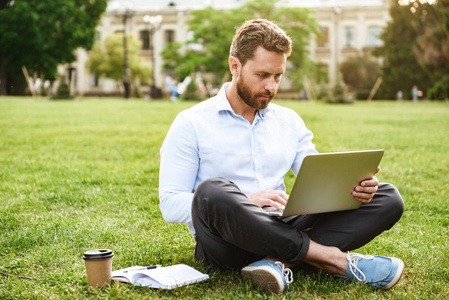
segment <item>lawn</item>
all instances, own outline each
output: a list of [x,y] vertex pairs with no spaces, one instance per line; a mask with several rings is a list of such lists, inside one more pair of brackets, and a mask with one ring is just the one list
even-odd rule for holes
[[[254,287],[237,273],[224,273],[205,269],[193,259],[194,243],[185,225],[165,223],[158,208],[158,183],[159,149],[170,125],[177,113],[191,106],[193,102],[152,101],[91,98],[71,101],[56,101],[3,97],[0,104],[0,299],[82,299],[197,298],[214,299],[243,298],[267,298],[266,294]],[[359,102],[349,105],[329,105],[311,102],[278,101],[298,112],[315,135],[314,141],[319,152],[384,148],[385,152],[378,179],[396,184],[405,200],[405,210],[402,220],[393,228],[356,252],[394,256],[403,259],[406,266],[403,278],[396,287],[388,291],[379,291],[361,284],[343,281],[309,267],[294,269],[295,280],[287,292],[273,298],[338,299],[449,299],[449,158],[449,103],[378,102]],[[107,248],[114,251],[113,269],[142,265],[185,263],[209,274],[211,280],[170,291],[155,290],[116,283],[98,290],[89,290],[82,254],[85,250]],[[294,180],[290,172],[285,180],[289,190]]]

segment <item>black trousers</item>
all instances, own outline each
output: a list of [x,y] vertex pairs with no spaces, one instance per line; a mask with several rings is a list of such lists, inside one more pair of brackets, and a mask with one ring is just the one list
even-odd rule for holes
[[349,251],[360,247],[366,244],[382,232],[389,229],[401,218],[403,211],[403,200],[397,189],[393,185],[381,183],[372,201],[368,204],[363,204],[359,209],[346,211],[282,218],[270,216],[258,206],[250,201],[240,190],[236,184],[224,178],[211,178],[201,183],[197,188],[193,197],[192,212],[193,223],[196,233],[196,239],[195,258],[204,262],[205,265],[221,269],[240,269],[248,264],[268,256],[281,259],[294,264],[299,262],[305,257],[311,240],[323,245],[338,247],[342,251]]

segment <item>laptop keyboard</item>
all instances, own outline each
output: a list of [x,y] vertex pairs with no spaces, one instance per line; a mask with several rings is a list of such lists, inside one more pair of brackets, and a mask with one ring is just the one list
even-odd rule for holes
[[264,206],[266,207],[261,208],[270,215],[277,216],[282,216],[283,210],[277,209],[274,207],[268,206]]

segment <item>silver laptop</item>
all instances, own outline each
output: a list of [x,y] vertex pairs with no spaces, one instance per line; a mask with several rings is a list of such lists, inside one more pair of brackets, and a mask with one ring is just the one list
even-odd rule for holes
[[290,194],[289,199],[283,211],[277,211],[272,208],[263,208],[271,215],[281,216],[286,217],[286,216],[310,214],[356,209],[360,207],[361,203],[353,198],[352,193],[353,189],[363,180],[372,177],[376,172],[384,152],[384,150],[369,150],[365,151],[338,152],[332,153],[322,153],[307,155],[304,159]]

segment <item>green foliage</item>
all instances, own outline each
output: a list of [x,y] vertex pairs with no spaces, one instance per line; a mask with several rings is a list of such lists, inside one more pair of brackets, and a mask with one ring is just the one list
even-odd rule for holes
[[79,47],[90,49],[93,44],[96,33],[95,28],[107,5],[107,0],[50,0],[46,1],[34,0],[20,1],[5,1],[10,4],[3,6],[0,10],[0,56],[5,54],[5,61],[0,67],[19,73],[22,66],[26,66],[30,72],[38,74],[41,78],[54,79],[59,64],[75,61],[74,50]]
[[317,91],[317,98],[322,101],[326,102],[330,102],[332,99],[332,92],[330,88],[329,89],[328,84],[322,83],[318,86]]
[[427,96],[429,99],[436,100],[449,100],[449,75],[444,75],[441,79],[436,82],[428,92]]
[[[304,8],[279,7],[276,5],[269,9],[272,14],[268,16],[277,22],[293,40],[293,49],[291,55],[288,60],[289,64],[288,71],[288,78],[292,80],[293,86],[299,90],[303,88],[303,77],[308,76],[312,81],[320,82],[323,78],[319,72],[317,75],[316,65],[309,57],[309,47],[313,34],[319,35],[320,33],[315,18],[309,10]],[[268,0],[265,2],[272,2]]]
[[240,26],[248,17],[241,8],[230,10],[216,10],[211,7],[201,10],[192,11],[192,19],[189,21],[190,29],[193,33],[193,39],[191,42],[203,45],[203,51],[196,53],[197,59],[204,71],[215,73],[222,77],[225,73],[229,71],[228,60],[230,47],[236,28]]
[[[90,72],[99,76],[104,76],[118,81],[123,79],[124,75],[124,56],[123,33],[116,33],[107,36],[103,44],[96,42],[90,56],[86,63],[86,65]],[[139,55],[141,46],[140,42],[132,35],[127,36],[127,56],[131,79],[133,81],[139,80],[143,83],[149,83],[151,78],[151,69],[142,57]]]
[[60,76],[59,81],[58,87],[57,87],[55,95],[52,96],[52,99],[59,100],[66,100],[73,99],[70,92],[70,87],[67,81],[65,76]]
[[311,61],[310,64],[310,77],[313,83],[324,84],[328,82],[329,80],[328,69],[326,65],[320,62],[315,62]]
[[[177,70],[179,66],[180,63],[182,63],[182,56],[179,52],[182,46],[182,44],[177,42],[170,42],[172,43],[168,43],[166,47],[161,51],[161,56],[163,60],[163,69],[168,71]],[[188,76],[189,72],[184,76],[182,77],[184,77]]]
[[191,80],[187,86],[185,91],[182,95],[182,98],[186,100],[199,100],[200,98],[198,95],[198,85],[196,84],[196,80]]
[[160,53],[164,61],[164,65],[163,66],[166,71],[170,71],[174,70],[177,79],[182,80],[186,77],[192,73],[205,68],[202,68],[205,59],[204,55],[201,54],[194,51],[186,51],[183,55],[179,54],[182,47],[181,43],[173,42],[168,44],[166,48]]
[[[119,82],[123,80],[125,71],[124,64],[124,54],[123,33],[117,33],[106,36],[103,44],[98,42],[94,44],[91,54],[86,62],[86,66],[90,72],[98,76],[103,76],[107,78],[113,79]],[[146,84],[150,82],[152,69],[140,55],[141,43],[132,35],[127,36],[127,55],[130,72],[131,81],[135,84],[132,85],[136,87],[138,82]]]
[[413,48],[414,53],[418,61],[431,79],[433,85],[427,94],[430,99],[449,99],[449,82],[448,78],[449,70],[449,0],[439,0],[434,6],[430,6],[426,11],[426,15],[424,32],[417,38],[417,42]]
[[[400,257],[405,263],[404,275],[396,287],[388,291],[381,291],[363,285],[345,281],[303,265],[293,269],[294,281],[286,292],[279,296],[269,296],[242,278],[239,272],[223,272],[207,269],[193,259],[195,243],[184,224],[167,224],[159,212],[158,189],[159,150],[172,121],[180,111],[192,106],[194,102],[145,101],[137,100],[123,101],[107,98],[87,98],[82,101],[37,101],[28,97],[2,97],[0,101],[0,197],[0,272],[37,279],[30,280],[0,275],[0,299],[282,299],[449,299],[449,250],[447,243],[449,224],[447,197],[449,190],[449,165],[448,104],[444,102],[413,103],[376,101],[369,103],[358,102],[353,105],[327,105],[323,103],[296,101],[277,102],[300,113],[306,124],[314,133],[314,142],[320,152],[384,148],[385,152],[378,177],[380,181],[395,183],[405,200],[405,212],[398,224],[356,252],[365,254],[375,254]],[[157,290],[116,283],[98,290],[89,290],[82,252],[99,248],[111,248],[114,252],[113,269],[141,265],[186,263],[210,275],[210,280],[173,290]],[[291,189],[294,178],[290,173],[286,178],[287,190]]]
[[236,30],[245,20],[257,18],[265,18],[276,22],[291,36],[294,46],[289,62],[289,76],[299,90],[302,86],[302,76],[309,74],[312,79],[316,75],[311,75],[315,70],[314,65],[308,57],[308,49],[311,33],[317,33],[317,24],[307,9],[287,7],[279,0],[264,0],[260,1],[250,0],[240,7],[230,10],[216,10],[210,7],[192,12],[192,18],[189,22],[190,28],[193,33],[193,40],[187,42],[191,44],[202,44],[203,51],[185,49],[184,55],[180,54],[181,45],[169,45],[163,55],[167,68],[175,68],[178,77],[182,78],[193,71],[199,70],[212,73],[222,79],[229,70],[228,61],[231,42]]
[[380,48],[377,54],[383,57],[382,77],[383,81],[379,92],[384,98],[394,99],[397,91],[402,89],[405,99],[411,99],[412,86],[417,85],[420,90],[426,91],[441,78],[442,74],[447,74],[449,65],[446,59],[444,64],[433,64],[449,53],[448,48],[444,51],[443,45],[449,41],[449,29],[448,24],[449,12],[447,8],[447,0],[441,0],[432,5],[419,1],[412,1],[407,5],[399,5],[397,1],[393,1],[390,10],[391,19],[382,35],[384,46]]
[[342,80],[338,80],[330,89],[328,84],[323,83],[319,85],[317,91],[317,95],[318,99],[327,103],[337,104],[350,103],[354,102],[353,98],[348,98],[348,89]]
[[353,102],[353,98],[349,98],[348,95],[348,90],[346,86],[342,80],[338,80],[334,85],[332,89],[331,96],[331,98],[326,102],[331,103],[341,103],[339,104],[347,103],[351,103]]
[[356,99],[366,99],[371,89],[375,83],[380,74],[380,66],[378,62],[374,60],[369,51],[364,51],[363,54],[358,54],[357,56],[349,58],[340,65],[340,70],[343,76],[343,80],[346,85],[352,90],[356,92]]
[[[15,72],[11,71],[12,72],[5,72],[4,77],[0,79],[2,81],[0,85],[0,95],[4,94],[13,95],[25,95],[30,92],[27,90],[28,86],[25,78],[21,70],[19,73],[19,71]],[[1,71],[0,69],[0,77],[2,77]],[[1,65],[0,68],[1,70]]]

